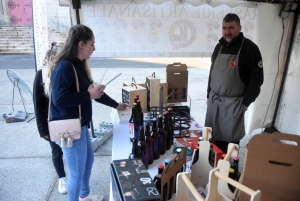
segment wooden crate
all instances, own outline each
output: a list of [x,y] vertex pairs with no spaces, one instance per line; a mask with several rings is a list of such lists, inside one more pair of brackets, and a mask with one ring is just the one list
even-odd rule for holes
[[142,112],[145,113],[147,112],[147,92],[146,88],[141,86],[132,84],[133,85],[122,87],[122,102],[125,103],[130,104],[128,105],[132,106],[134,101],[134,97],[137,95],[139,95],[140,103],[142,108]]
[[150,111],[150,108],[153,107],[158,107],[160,102],[160,87],[161,89],[160,83],[160,79],[153,74],[149,76],[146,76],[146,80],[147,98],[147,111]]

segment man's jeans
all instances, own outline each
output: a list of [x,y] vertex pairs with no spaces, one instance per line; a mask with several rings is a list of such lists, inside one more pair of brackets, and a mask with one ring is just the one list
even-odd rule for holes
[[80,139],[73,141],[73,145],[71,148],[65,147],[62,148],[64,157],[66,161],[68,169],[68,176],[67,187],[68,201],[76,201],[79,199],[79,195],[82,196],[86,196],[90,194],[90,189],[89,182],[93,163],[94,159],[94,155],[92,147],[90,135],[87,126],[83,126],[81,129],[82,133]]

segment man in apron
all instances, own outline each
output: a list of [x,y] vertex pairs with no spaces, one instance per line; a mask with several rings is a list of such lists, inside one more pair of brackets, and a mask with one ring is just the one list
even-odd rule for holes
[[222,34],[223,36],[219,41],[214,50],[212,57],[212,63],[209,77],[207,95],[207,111],[206,115],[205,126],[212,128],[212,135],[215,145],[219,147],[224,153],[227,153],[227,148],[229,143],[234,143],[239,144],[239,141],[245,136],[244,114],[248,107],[258,96],[260,92],[260,87],[263,82],[263,67],[261,54],[257,45],[245,37],[241,31],[240,18],[235,14],[229,13],[224,18],[222,24]]

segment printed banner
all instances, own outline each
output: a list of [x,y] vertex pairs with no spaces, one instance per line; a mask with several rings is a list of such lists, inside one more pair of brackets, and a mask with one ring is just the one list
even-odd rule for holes
[[222,36],[222,20],[227,13],[236,13],[241,19],[242,30],[245,36],[252,40],[254,34],[256,15],[256,8],[249,8],[242,6],[231,8],[224,5],[216,7],[212,7],[206,4],[195,7],[189,4],[180,4],[176,5],[170,2],[157,5],[151,3],[131,4],[110,4],[98,2],[83,2],[80,15],[82,24],[86,25],[94,31],[96,51],[91,55],[94,57],[176,57],[181,56],[192,57],[211,56],[214,48],[218,41]]
[[47,19],[46,4],[44,0],[32,0],[33,15],[33,19],[34,39],[34,49],[35,53],[36,69],[38,70],[42,68],[45,55],[48,49],[48,40],[47,23]]

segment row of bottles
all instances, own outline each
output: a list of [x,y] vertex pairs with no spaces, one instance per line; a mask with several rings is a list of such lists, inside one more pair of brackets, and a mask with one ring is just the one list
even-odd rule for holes
[[[159,159],[161,155],[165,154],[166,150],[170,149],[173,142],[173,132],[174,128],[173,126],[173,122],[170,122],[169,113],[167,110],[164,114],[164,123],[163,121],[163,117],[160,113],[157,118],[153,118],[151,122],[152,126],[152,129],[150,133],[150,123],[146,121],[144,126],[141,122],[136,123],[135,121],[129,126],[132,144],[132,152],[128,158],[142,158],[142,159],[147,169],[148,165],[152,164],[154,159],[155,160]],[[136,124],[139,124],[138,131],[138,135],[136,135]],[[138,114],[134,113],[133,118]],[[136,106],[134,103],[134,107]]]

